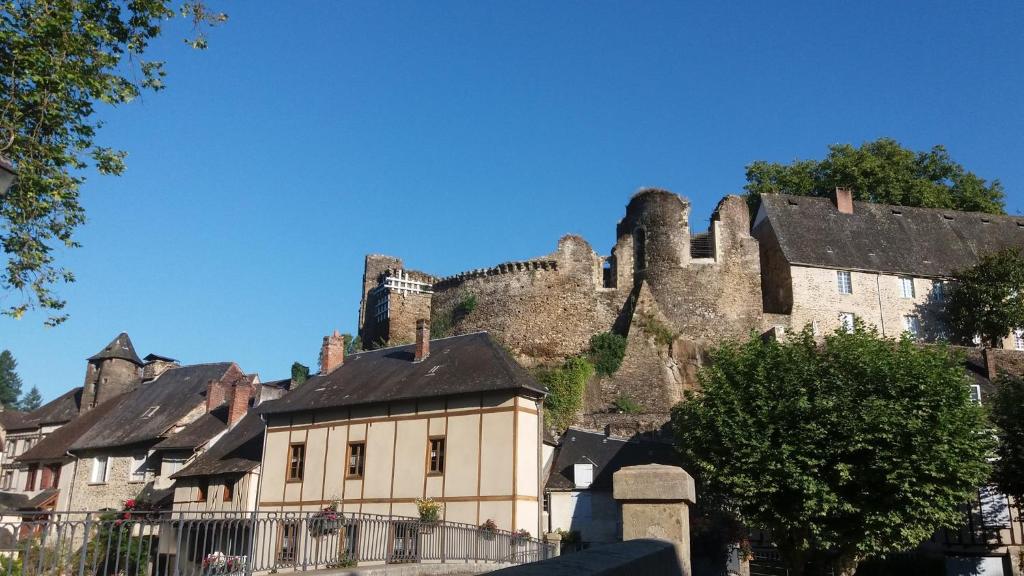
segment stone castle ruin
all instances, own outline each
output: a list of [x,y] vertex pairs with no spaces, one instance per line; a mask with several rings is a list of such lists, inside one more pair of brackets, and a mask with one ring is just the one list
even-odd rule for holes
[[[707,232],[691,233],[690,204],[686,199],[665,190],[644,189],[633,196],[616,228],[616,243],[609,256],[598,255],[584,238],[570,234],[561,238],[554,253],[530,260],[504,263],[443,278],[406,268],[400,258],[380,255],[366,256],[358,330],[365,348],[413,342],[417,319],[430,318],[433,337],[488,330],[526,366],[550,365],[587,350],[591,336],[610,330],[626,336],[627,345],[622,367],[612,376],[593,379],[586,392],[584,424],[630,434],[657,429],[668,420],[668,412],[696,382],[696,373],[711,346],[727,338],[739,338],[763,327],[758,243],[751,235],[747,203],[739,196],[726,196],[713,211]],[[612,407],[616,399],[625,395],[640,405],[642,414],[618,414]]]

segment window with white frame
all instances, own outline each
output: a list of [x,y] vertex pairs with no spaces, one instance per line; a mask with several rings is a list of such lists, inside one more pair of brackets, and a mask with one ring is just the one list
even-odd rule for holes
[[908,276],[901,276],[899,280],[899,293],[900,297],[905,298],[913,298],[913,279]]
[[837,271],[837,289],[840,294],[852,294],[852,282],[851,273],[848,271]]
[[920,319],[915,315],[906,315],[904,318],[904,329],[912,338],[920,338]]
[[589,462],[581,462],[574,465],[573,473],[574,477],[574,483],[576,488],[587,488],[593,483],[593,464]]
[[848,332],[853,332],[855,323],[855,314],[848,312],[840,312],[839,317],[840,323],[843,329]]
[[91,471],[90,482],[96,484],[106,483],[108,471],[108,458],[104,456],[93,457]]
[[1020,329],[1016,329],[1013,333],[1014,339],[1014,345],[1016,350],[1024,350],[1024,330]]
[[934,280],[932,283],[932,290],[931,292],[933,301],[940,303],[945,302],[946,293],[945,282],[941,280]]
[[970,386],[970,400],[978,404],[981,404],[981,389],[980,385],[975,384]]
[[146,474],[148,469],[147,462],[147,455],[143,453],[141,454],[133,455],[131,458],[130,469],[131,473],[130,480],[132,482],[144,482],[146,479]]

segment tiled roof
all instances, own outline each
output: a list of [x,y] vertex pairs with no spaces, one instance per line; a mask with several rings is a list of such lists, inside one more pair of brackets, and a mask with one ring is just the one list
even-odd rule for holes
[[8,431],[21,430],[31,430],[47,424],[60,424],[72,420],[79,412],[82,388],[76,387],[29,413],[17,413],[5,411],[4,414],[11,414],[11,416],[0,416],[3,420],[3,424]]
[[546,490],[563,491],[576,489],[573,474],[573,466],[578,463],[590,463],[594,465],[592,482],[589,490],[612,491],[612,474],[623,467],[645,464],[656,464],[679,465],[679,460],[672,445],[650,441],[629,441],[599,433],[570,428],[565,432],[554,454],[550,473],[546,485]]
[[84,434],[97,424],[103,422],[107,415],[116,410],[130,394],[124,394],[99,404],[94,408],[83,413],[52,432],[16,459],[20,462],[60,460],[65,458],[72,445]]
[[[766,194],[761,196],[761,210],[777,236],[781,250],[790,264],[829,268],[873,271],[931,277],[949,276],[955,271],[975,265],[981,256],[1007,247],[1024,248],[1024,217],[928,208],[903,207],[854,201],[852,214],[840,213],[829,198]],[[760,211],[754,229],[754,236],[761,238],[759,232],[766,224]]]
[[178,367],[168,370],[152,381],[143,384],[125,396],[118,409],[84,433],[70,448],[71,452],[154,442],[162,439],[168,430],[198,406],[204,403],[208,381],[223,379],[234,365],[229,362]]
[[342,366],[327,374],[312,377],[301,386],[274,402],[268,413],[304,411],[316,409],[494,391],[525,391],[539,396],[546,394],[546,388],[535,380],[484,332],[430,341],[430,355],[421,362],[414,362],[414,344],[359,353],[348,356]]
[[130,361],[140,366],[144,363],[140,360],[127,333],[122,332],[102,350],[88,359],[90,361],[114,358],[122,359]]

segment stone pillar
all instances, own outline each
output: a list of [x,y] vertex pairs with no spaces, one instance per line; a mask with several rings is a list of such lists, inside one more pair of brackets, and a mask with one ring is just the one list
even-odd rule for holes
[[657,539],[669,541],[674,544],[684,576],[692,576],[688,506],[695,503],[695,488],[693,478],[680,467],[652,464],[622,468],[613,474],[613,497],[622,504],[622,540],[645,539]]
[[547,544],[552,547],[552,557],[560,556],[560,551],[561,541],[562,537],[560,533],[556,532],[549,532],[544,535],[544,538]]

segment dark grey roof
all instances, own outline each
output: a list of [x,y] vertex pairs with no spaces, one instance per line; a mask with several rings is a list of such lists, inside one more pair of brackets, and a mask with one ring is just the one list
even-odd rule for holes
[[143,363],[136,353],[133,345],[127,333],[122,332],[116,337],[102,350],[88,359],[90,361],[112,358],[124,359],[141,366]]
[[589,490],[612,491],[612,474],[623,467],[645,464],[679,465],[679,460],[672,445],[650,441],[630,441],[605,435],[600,433],[569,428],[562,437],[559,445],[554,454],[550,473],[546,485],[547,490],[563,491],[576,489],[573,474],[573,466],[577,463],[589,462],[594,464],[593,480]]
[[24,509],[29,499],[27,495],[21,493],[9,492],[0,492],[0,511],[11,511]]
[[[6,410],[0,411],[0,425],[6,430],[16,430],[20,428],[26,427],[26,420],[27,422],[29,413],[15,410]],[[27,427],[32,428],[32,425],[28,425]]]
[[108,400],[81,414],[49,434],[30,449],[15,459],[20,462],[62,460],[66,457],[67,453],[75,442],[98,423],[102,423],[107,416],[121,405],[131,394],[124,394]]
[[77,416],[79,412],[82,388],[76,387],[29,413],[24,413],[20,416],[10,416],[8,421],[3,421],[7,431],[34,429],[46,424],[58,424],[68,422]]
[[268,413],[292,412],[325,408],[495,391],[525,391],[538,395],[546,394],[546,388],[535,380],[484,332],[430,341],[430,355],[421,362],[414,362],[414,344],[353,354],[346,358],[343,365],[326,375],[313,376],[301,386],[274,402]]
[[[234,365],[229,362],[178,367],[167,370],[154,380],[143,384],[135,390],[127,394],[117,410],[82,435],[71,447],[71,452],[144,443],[154,443],[164,437],[166,432],[195,408],[204,402],[208,381],[222,379]],[[150,417],[143,417],[154,406],[158,408]]]
[[260,414],[261,409],[268,407],[268,403],[249,411],[235,426],[190,464],[170,477],[181,478],[241,474],[247,472],[260,465],[263,447],[263,438],[265,426]]
[[175,363],[179,362],[176,359],[151,353],[146,356],[142,359],[147,363],[157,361],[171,362]]
[[155,481],[151,481],[143,486],[136,498],[137,503],[142,506],[143,509],[158,510],[170,509],[173,504],[174,486],[161,489],[156,488]]
[[192,450],[206,444],[209,440],[227,429],[228,410],[227,405],[223,404],[213,410],[201,416],[187,426],[180,432],[173,434],[154,446],[153,450]]
[[[1009,247],[1024,248],[1024,216],[1008,216],[940,209],[903,207],[854,201],[852,214],[841,214],[829,198],[766,194],[761,196],[761,208],[775,233],[786,260],[792,264],[829,268],[874,271],[931,277],[942,277],[977,263],[980,256]],[[761,237],[759,232],[766,223],[759,221],[755,227],[755,236]]]

